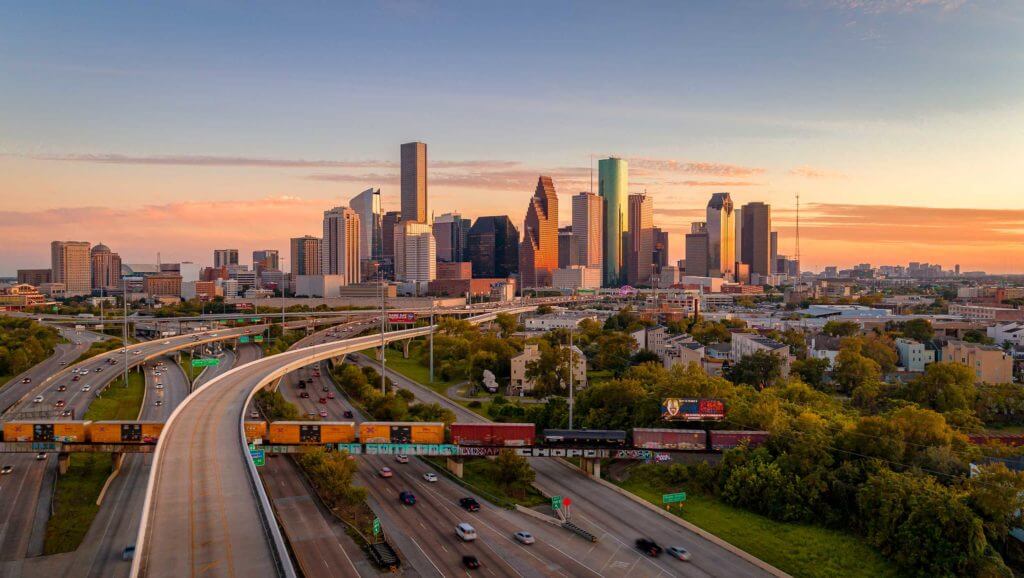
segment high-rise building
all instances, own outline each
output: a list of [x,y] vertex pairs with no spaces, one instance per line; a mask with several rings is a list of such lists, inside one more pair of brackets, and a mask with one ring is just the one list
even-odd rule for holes
[[706,224],[709,252],[707,261],[708,271],[708,276],[719,277],[730,279],[734,277],[734,265],[736,260],[735,235],[735,225],[733,211],[733,202],[729,193],[714,193],[708,204],[706,212]]
[[602,235],[604,244],[603,253],[603,265],[604,285],[609,286],[619,286],[625,281],[626,275],[623,237],[628,231],[628,164],[625,160],[613,157],[599,160],[599,194],[603,200],[604,208],[604,224]]
[[382,229],[381,196],[380,189],[369,188],[351,199],[349,205],[359,216],[361,234],[359,252],[361,260],[378,259],[382,256]]
[[518,271],[519,247],[519,233],[509,217],[502,215],[480,217],[474,223],[469,232],[469,259],[472,264],[472,275],[476,278],[506,278]]
[[734,242],[735,253],[734,258],[735,262],[739,263],[743,263],[742,254],[742,207],[735,207],[733,214],[734,224],[735,222],[734,231],[735,231]]
[[572,264],[577,264],[593,269],[601,269],[603,265],[602,259],[603,251],[602,239],[603,223],[603,201],[601,197],[591,192],[582,192],[572,198],[572,229],[578,251],[578,256]]
[[578,252],[577,240],[571,225],[569,226],[558,228],[558,264],[559,268],[566,268],[577,264],[579,250]]
[[757,274],[763,276],[770,275],[771,239],[771,223],[770,206],[761,202],[746,203],[742,208],[743,242],[741,249],[743,263],[749,264],[751,275]]
[[395,275],[397,280],[409,282],[425,283],[436,279],[436,242],[434,238],[432,228],[429,224],[411,221],[407,221],[403,219],[395,229]]
[[401,212],[403,221],[427,223],[428,217],[427,144],[420,142],[409,142],[401,145],[401,160],[400,165],[401,179]]
[[214,251],[214,268],[226,267],[231,268],[239,265],[239,251],[236,249],[218,249]]
[[520,247],[519,258],[520,263],[519,268],[522,288],[550,286],[552,272],[558,268],[558,201],[552,179],[546,176],[540,176],[533,197],[531,197],[524,223],[523,239]]
[[52,283],[52,273],[51,269],[19,269],[17,272],[17,284],[28,284],[37,287],[43,284],[48,284]]
[[90,257],[91,263],[91,289],[103,293],[121,289],[121,259],[118,253],[113,253],[106,245],[100,243],[92,248]]
[[87,295],[91,293],[91,276],[90,243],[73,241],[52,241],[51,246],[51,275],[53,283],[63,283],[65,287],[65,294],[69,296]]
[[293,278],[300,275],[321,275],[322,243],[320,238],[308,236],[294,238],[290,239],[290,272]]
[[341,285],[358,284],[361,280],[360,257],[360,247],[362,240],[360,228],[360,215],[354,210],[348,207],[337,207],[324,212],[323,223],[323,233],[321,249],[321,275],[337,275],[342,277]]
[[395,230],[401,219],[401,212],[397,211],[391,211],[384,214],[382,221],[382,229],[381,233],[382,243],[382,258],[387,259],[393,260],[395,253],[394,246]]
[[658,227],[654,227],[653,232],[654,243],[653,256],[654,273],[659,275],[663,267],[668,266],[669,240],[669,232]]
[[685,274],[688,276],[707,277],[709,272],[708,264],[709,258],[709,238],[706,223],[702,222],[695,222],[691,224],[691,232],[685,236]]
[[436,243],[438,262],[460,262],[468,260],[468,234],[471,227],[471,221],[462,217],[457,213],[446,213],[434,219],[432,228]]
[[627,281],[632,285],[650,285],[653,268],[653,253],[654,239],[653,216],[653,198],[645,194],[631,194],[628,198],[628,225],[630,242],[627,254]]
[[266,249],[262,250],[253,251],[252,256],[253,266],[253,270],[258,277],[264,271],[276,271],[280,270],[280,266],[279,251],[275,249]]
[[770,274],[774,274],[782,272],[777,266],[778,258],[778,232],[773,230],[770,234],[770,258],[769,260]]

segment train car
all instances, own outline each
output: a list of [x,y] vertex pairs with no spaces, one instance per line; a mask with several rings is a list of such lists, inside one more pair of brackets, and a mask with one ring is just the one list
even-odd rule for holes
[[352,443],[355,439],[355,424],[351,422],[323,422],[301,421],[279,421],[270,424],[268,430],[268,440],[270,444],[307,445],[334,443]]
[[633,445],[638,448],[662,450],[707,450],[707,433],[703,430],[692,430],[661,428],[652,429],[636,428],[633,431]]
[[267,423],[264,421],[244,421],[244,428],[245,435],[247,443],[251,443],[258,439],[264,439],[267,435]]
[[82,443],[88,441],[87,435],[89,422],[85,421],[72,421],[40,420],[38,421],[13,421],[5,423],[3,427],[3,440],[9,442],[59,442]]
[[467,446],[493,446],[516,447],[533,445],[535,438],[535,425],[531,423],[451,423],[450,428],[452,444]]
[[627,436],[624,430],[593,430],[583,429],[579,430],[545,429],[543,433],[543,440],[545,444],[551,446],[572,445],[596,447],[622,447],[626,445]]
[[88,429],[90,438],[93,443],[128,443],[153,444],[157,442],[164,426],[164,422],[112,421],[96,421],[91,423]]
[[361,443],[422,444],[443,444],[445,437],[445,427],[443,423],[437,422],[363,422],[359,427],[359,439]]
[[709,430],[709,444],[712,450],[722,450],[734,448],[740,445],[743,440],[748,440],[749,447],[757,447],[767,441],[769,434],[767,431],[739,431]]
[[967,437],[970,443],[977,445],[984,445],[997,442],[1004,445],[1016,447],[1024,445],[1024,434],[968,434]]

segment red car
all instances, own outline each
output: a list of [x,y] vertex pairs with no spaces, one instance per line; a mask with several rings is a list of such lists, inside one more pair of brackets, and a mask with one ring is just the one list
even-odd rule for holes
[[334,392],[330,392],[327,394],[327,398],[330,399],[335,399],[335,395]]
[[303,391],[303,392],[300,393],[300,397],[303,398],[308,398],[310,397],[308,392]]
[[55,407],[63,407],[66,405],[64,400],[57,400],[55,403]]
[[327,399],[323,397],[322,397],[318,400],[320,404],[325,404],[327,403]]

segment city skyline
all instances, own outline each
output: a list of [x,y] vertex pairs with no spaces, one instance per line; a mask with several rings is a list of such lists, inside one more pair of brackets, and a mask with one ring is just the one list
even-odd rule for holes
[[[507,214],[518,224],[538,174],[552,176],[564,207],[591,185],[591,166],[599,158],[617,155],[630,163],[630,194],[647,192],[655,201],[655,224],[671,234],[669,262],[684,257],[682,238],[713,192],[730,192],[737,206],[758,200],[770,204],[782,254],[792,254],[795,194],[801,194],[802,266],[809,270],[867,260],[929,261],[997,272],[1014,272],[1024,260],[1024,199],[1017,162],[1024,150],[1024,120],[1022,60],[1004,57],[1021,51],[1020,3],[835,1],[736,6],[732,3],[623,13],[603,4],[544,6],[550,17],[539,21],[498,6],[465,15],[442,6],[413,3],[360,6],[343,17],[335,6],[299,11],[274,6],[239,23],[237,7],[197,7],[181,10],[86,6],[64,13],[41,6],[0,7],[0,34],[22,48],[0,59],[4,130],[0,135],[0,236],[7,240],[0,275],[41,264],[51,238],[101,238],[130,262],[149,260],[160,250],[167,259],[200,261],[216,246],[287,251],[289,237],[318,229],[319,214],[368,188],[381,188],[384,211],[399,209],[398,142],[430,142],[430,212],[458,211],[468,218]],[[585,54],[559,40],[551,30],[567,19],[586,20],[572,45],[592,47]],[[374,42],[395,47],[353,62],[336,57],[364,45],[371,28]],[[645,43],[616,41],[604,32],[611,27],[647,30]],[[413,43],[424,26],[435,28],[446,42]],[[216,33],[233,21],[243,50]],[[184,47],[178,36],[183,18],[198,21]],[[603,82],[605,64],[622,72],[616,83]],[[416,63],[394,57],[416,46]],[[109,43],[115,29],[134,31]],[[65,26],[68,34],[46,34],[54,26]],[[196,87],[183,100],[180,86]]]

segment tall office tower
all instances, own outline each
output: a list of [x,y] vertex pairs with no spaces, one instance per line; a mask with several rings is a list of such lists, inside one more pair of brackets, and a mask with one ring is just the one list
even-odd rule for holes
[[540,176],[533,196],[530,200],[524,224],[523,240],[520,247],[519,267],[522,288],[550,286],[552,272],[558,268],[558,200],[551,177]]
[[308,235],[290,239],[290,254],[291,260],[290,272],[293,278],[300,275],[321,275],[322,245],[322,239]]
[[252,254],[253,270],[258,277],[263,271],[280,271],[280,266],[279,251],[275,249],[254,250]]
[[770,266],[769,274],[775,274],[781,272],[777,265],[778,257],[778,232],[773,230],[770,234],[770,249],[769,268]]
[[627,280],[631,285],[650,285],[653,268],[654,231],[653,224],[653,198],[645,194],[631,194],[628,198],[628,220],[629,236]]
[[91,293],[91,265],[90,246],[89,242],[65,241],[67,242],[53,241],[51,245],[51,259],[52,283],[64,283],[66,295],[71,296],[87,295]]
[[572,229],[578,251],[578,256],[572,264],[576,264],[596,269],[603,267],[602,259],[603,251],[602,240],[603,218],[603,201],[601,197],[591,192],[582,192],[572,198]]
[[771,227],[770,206],[761,202],[746,203],[742,208],[743,240],[741,250],[743,262],[750,265],[750,274],[769,275],[771,270],[769,261],[771,253]]
[[558,228],[558,268],[566,268],[577,263],[579,253],[577,244],[578,240],[574,234],[572,226]]
[[519,233],[509,217],[503,215],[479,217],[474,223],[469,233],[469,259],[472,264],[472,275],[476,278],[506,278],[518,271],[519,247]]
[[436,278],[436,241],[433,234],[432,228],[429,224],[402,220],[395,230],[395,275],[397,280],[409,282],[428,282]]
[[426,223],[429,215],[428,206],[427,155],[427,144],[420,142],[409,142],[401,145],[401,160],[400,164],[401,180],[401,212],[403,221]]
[[695,222],[691,224],[691,232],[685,236],[685,272],[687,276],[707,277],[709,273],[709,236],[706,223],[702,222]]
[[393,260],[395,254],[394,237],[397,226],[401,219],[401,213],[398,211],[391,211],[384,214],[382,221],[381,236],[382,258]]
[[433,220],[432,230],[435,237],[437,250],[437,260],[443,262],[462,262],[468,260],[468,234],[471,227],[471,220],[462,218],[459,213],[446,213]]
[[735,226],[733,210],[733,202],[729,193],[714,193],[707,206],[706,215],[706,222],[709,248],[708,263],[708,276],[730,279],[734,277],[734,266],[736,259],[735,236]]
[[660,274],[662,268],[668,266],[669,240],[669,232],[654,226],[653,233],[654,242],[653,253],[654,274]]
[[603,277],[605,286],[617,286],[623,284],[627,275],[624,267],[625,255],[623,244],[623,235],[628,232],[628,164],[625,160],[613,157],[599,160],[599,195],[603,198],[604,222],[602,234],[604,246],[603,251]]
[[113,289],[121,289],[121,258],[117,253],[113,253],[106,245],[100,243],[92,248],[90,256],[91,266],[91,289],[95,291],[108,292]]
[[735,224],[734,229],[735,233],[734,238],[734,261],[738,263],[743,263],[742,256],[742,208],[738,207],[735,207],[733,213],[733,219]]
[[237,249],[219,249],[214,251],[214,268],[227,267],[237,267],[239,264],[239,253]]
[[348,207],[337,207],[324,212],[323,223],[323,233],[321,251],[321,271],[323,275],[341,275],[343,285],[354,284],[361,282],[360,263],[360,246],[362,239],[360,232],[360,216],[356,211]]
[[369,188],[351,199],[349,205],[359,216],[361,236],[359,251],[361,260],[378,259],[382,256],[382,230],[381,197],[380,189]]

